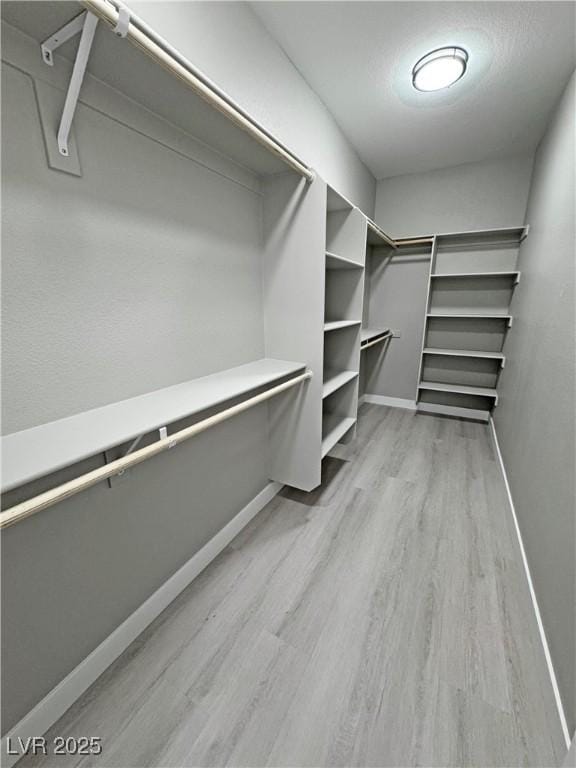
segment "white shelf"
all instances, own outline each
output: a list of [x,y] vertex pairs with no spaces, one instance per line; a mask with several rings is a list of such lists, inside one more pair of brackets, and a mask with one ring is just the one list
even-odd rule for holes
[[450,318],[473,319],[497,319],[506,321],[510,323],[512,320],[512,316],[504,313],[490,312],[482,313],[440,312],[432,312],[427,314],[427,317],[436,318]]
[[423,350],[423,354],[446,356],[463,357],[480,358],[493,359],[499,361],[504,365],[505,359],[504,354],[497,352],[477,351],[457,349],[432,348],[428,347]]
[[322,437],[322,446],[321,453],[322,459],[335,446],[356,422],[355,418],[342,416],[337,414],[323,414]]
[[431,274],[431,279],[442,278],[504,278],[513,279],[518,282],[520,275],[520,271],[491,271],[487,272],[468,272],[446,273],[435,273]]
[[498,397],[497,390],[493,388],[481,387],[477,387],[465,385],[422,381],[419,385],[419,389],[452,393],[464,394],[494,398],[497,403]]
[[357,378],[359,372],[351,371],[345,371],[341,372],[327,371],[325,375],[325,379],[323,385],[322,395],[323,399],[327,397],[335,392],[349,382]]
[[272,385],[279,380],[305,371],[305,364],[269,359],[261,359],[253,362],[84,412],[59,420],[8,435],[2,438],[2,491],[17,487],[133,439],[138,436],[219,405],[255,390]]
[[364,269],[363,265],[345,257],[326,251],[326,269],[339,269],[337,270],[346,269]]
[[324,327],[324,333],[329,332],[362,324],[360,320],[356,321],[342,320],[340,321],[331,321],[325,322]]
[[445,233],[441,233],[436,235],[439,247],[454,244],[459,245],[464,244],[479,245],[496,243],[499,245],[509,245],[519,244],[527,236],[528,230],[527,226],[522,225],[518,227],[503,228],[499,228],[487,230],[473,230],[461,232]]
[[373,329],[369,328],[361,328],[361,343],[366,343],[375,339],[380,336],[386,335],[390,333],[390,329],[386,328]]
[[[285,171],[286,166],[280,158],[271,152],[234,122],[168,71],[159,65],[127,39],[119,46],[116,36],[102,21],[96,36],[96,43],[91,49],[87,72],[98,80],[126,95],[152,112],[219,153],[259,175],[269,175]],[[2,19],[41,43],[83,10],[78,3],[64,3],[59,1],[43,2],[31,13],[27,3],[2,4]],[[67,43],[55,54],[73,60],[75,43]]]

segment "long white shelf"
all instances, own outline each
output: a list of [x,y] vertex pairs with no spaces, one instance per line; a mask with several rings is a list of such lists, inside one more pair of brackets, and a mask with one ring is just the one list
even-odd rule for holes
[[426,317],[437,318],[450,318],[473,319],[495,319],[507,321],[509,324],[513,318],[510,314],[491,312],[477,313],[447,312],[429,312]]
[[488,397],[494,398],[497,404],[498,396],[496,388],[478,387],[465,385],[444,383],[421,381],[419,385],[419,389],[472,395]]
[[347,417],[336,414],[325,414],[323,416],[321,457],[324,457],[349,430],[356,423],[356,419],[352,417]]
[[478,351],[459,349],[454,349],[434,348],[428,347],[423,349],[423,354],[443,356],[465,357],[493,359],[501,362],[503,367],[505,360],[505,355],[499,352]]
[[323,383],[322,398],[324,399],[335,392],[349,382],[357,378],[359,372],[353,371],[342,371],[340,372],[330,371],[325,372],[325,378]]
[[513,279],[516,283],[519,281],[521,272],[517,271],[491,271],[489,272],[468,272],[446,273],[435,273],[431,274],[431,279],[446,278],[464,279],[469,278],[502,278]]
[[305,364],[271,359],[261,359],[256,361],[84,412],[62,419],[10,434],[2,438],[2,492],[11,489],[92,456],[183,418],[189,417],[305,370]]
[[325,322],[324,327],[324,332],[329,332],[349,327],[356,326],[361,324],[361,320],[355,321],[343,320],[341,321],[331,321]]
[[363,269],[364,265],[342,256],[326,251],[326,269],[337,269],[339,270],[344,269],[346,270],[351,269]]
[[[181,54],[176,54],[148,27],[139,38],[149,44],[144,48],[132,39],[136,17],[132,15],[129,34],[122,45],[118,45],[116,37],[106,23],[100,23],[97,40],[90,53],[88,71],[93,77],[136,101],[146,108],[206,145],[259,175],[275,174],[286,169],[282,153],[293,154],[263,128],[226,94],[212,82]],[[63,3],[58,0],[45,3],[31,14],[26,3],[2,4],[2,19],[41,43],[75,17],[83,9],[78,3]],[[57,57],[72,57],[67,48],[57,50]],[[113,5],[109,6],[108,14],[117,18]],[[261,141],[267,142],[271,140],[274,144],[269,150]],[[214,93],[218,103],[212,102],[207,94]],[[202,83],[200,87],[194,87],[193,82]]]

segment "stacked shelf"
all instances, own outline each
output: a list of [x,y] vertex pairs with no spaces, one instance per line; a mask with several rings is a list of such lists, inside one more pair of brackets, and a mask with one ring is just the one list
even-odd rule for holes
[[502,349],[513,320],[510,309],[513,293],[520,279],[520,272],[516,270],[519,246],[526,233],[524,227],[436,236],[433,247],[417,398],[420,409],[486,419],[498,402],[498,379],[506,361]]
[[360,339],[364,277],[364,246],[366,219],[358,210],[331,188],[327,186],[326,224],[324,335],[323,364],[322,458],[339,442],[348,442],[354,435],[357,408],[360,355]]

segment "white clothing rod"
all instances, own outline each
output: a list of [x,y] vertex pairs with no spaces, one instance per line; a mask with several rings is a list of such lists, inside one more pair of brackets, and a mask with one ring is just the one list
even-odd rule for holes
[[426,236],[428,237],[408,238],[396,239],[395,243],[399,247],[406,247],[422,245],[432,245],[433,241],[433,236]]
[[395,249],[397,248],[396,242],[383,232],[377,224],[370,219],[367,218],[368,227],[384,240],[389,246]]
[[8,527],[34,514],[87,489],[92,486],[179,444],[212,427],[267,400],[312,377],[312,371],[308,371],[186,428],[158,440],[150,445],[135,451],[116,460],[12,507],[0,513],[0,529]]
[[372,341],[365,343],[361,345],[361,350],[364,350],[375,345],[383,342],[392,337],[392,332],[382,336]]
[[[196,68],[166,41],[154,32],[145,22],[130,11],[130,19],[126,35],[131,42],[159,64],[167,71],[179,79],[215,108],[310,182],[314,179],[314,171],[284,146],[261,126],[229,97]],[[119,11],[115,4],[106,0],[81,0],[83,5],[114,29],[118,23]]]

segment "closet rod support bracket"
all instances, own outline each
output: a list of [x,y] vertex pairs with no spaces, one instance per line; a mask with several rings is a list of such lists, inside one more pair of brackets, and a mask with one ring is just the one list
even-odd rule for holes
[[41,44],[43,62],[53,67],[53,52],[63,44],[80,32],[81,36],[65,100],[57,135],[58,152],[65,157],[69,156],[69,141],[72,124],[94,37],[99,18],[87,10],[77,16]]
[[53,66],[54,62],[53,55],[54,51],[73,37],[81,32],[84,26],[87,11],[83,11],[44,41],[41,44],[42,60],[49,66]]

